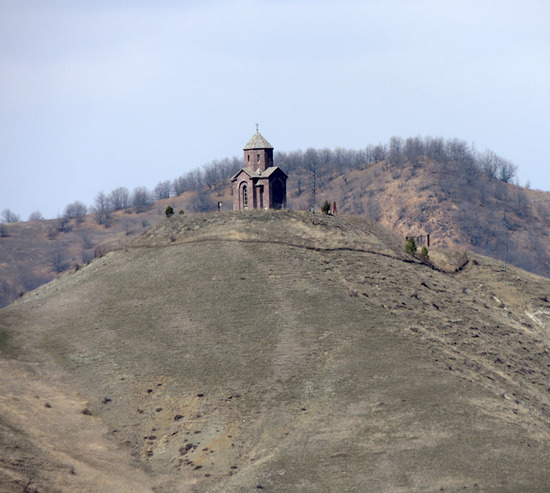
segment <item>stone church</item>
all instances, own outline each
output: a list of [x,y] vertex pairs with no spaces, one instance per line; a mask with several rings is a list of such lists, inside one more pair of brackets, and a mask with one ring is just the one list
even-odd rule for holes
[[260,209],[281,209],[286,207],[286,185],[287,175],[278,167],[273,165],[273,148],[269,143],[259,132],[257,128],[255,133],[243,149],[244,153],[244,167],[231,178],[233,190],[233,210],[238,211]]

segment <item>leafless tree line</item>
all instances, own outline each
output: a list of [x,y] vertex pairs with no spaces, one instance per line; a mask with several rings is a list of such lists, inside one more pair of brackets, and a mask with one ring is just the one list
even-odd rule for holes
[[[489,150],[480,153],[475,150],[474,146],[460,139],[445,139],[441,137],[410,137],[406,139],[394,135],[387,143],[371,144],[362,149],[347,149],[339,147],[333,150],[326,148],[301,150],[275,153],[275,163],[295,178],[299,196],[306,184],[305,177],[315,171],[319,186],[323,185],[323,180],[330,175],[341,174],[349,170],[360,169],[386,159],[392,166],[399,166],[407,160],[415,166],[419,166],[424,158],[436,162],[442,175],[457,171],[472,181],[481,173],[490,178],[494,178],[506,183],[511,183],[516,177],[517,168],[514,164]],[[100,192],[96,197],[93,204],[89,209],[80,201],[67,205],[63,214],[58,217],[60,223],[73,219],[80,223],[88,212],[92,212],[97,222],[109,227],[112,221],[112,213],[120,210],[142,212],[148,209],[154,201],[181,195],[186,192],[199,192],[205,189],[212,191],[224,183],[243,166],[241,159],[234,157],[213,161],[183,174],[173,180],[160,181],[151,192],[145,187],[136,187],[131,194],[126,187],[120,187],[107,194]],[[0,222],[6,223],[20,221],[20,216],[5,208],[1,215]],[[38,210],[29,215],[29,220],[35,221],[44,219]],[[205,205],[201,204],[198,209],[204,210]],[[65,225],[60,224],[61,232]]]
[[318,177],[324,174],[340,173],[354,169],[359,169],[382,160],[387,160],[393,165],[403,164],[406,160],[415,165],[419,165],[423,159],[429,159],[441,166],[450,167],[460,167],[472,173],[479,171],[485,173],[488,177],[498,179],[506,183],[511,183],[516,177],[517,167],[509,161],[488,150],[481,153],[477,152],[474,146],[470,146],[467,142],[459,139],[444,139],[440,137],[412,137],[405,139],[395,136],[390,138],[387,144],[369,145],[363,149],[358,150],[339,148],[333,150],[325,149],[318,150],[310,148],[305,151],[279,152],[275,154],[275,162],[288,172],[315,171]]
[[173,196],[179,196],[186,192],[196,192],[191,204],[196,212],[208,211],[214,207],[204,191],[205,187],[212,191],[240,169],[242,162],[235,157],[231,159],[216,160],[206,164],[199,168],[190,171],[172,180],[160,181],[151,192],[145,187],[136,187],[131,193],[126,187],[120,187],[107,194],[100,192],[95,198],[94,203],[90,210],[93,214],[97,223],[109,228],[113,219],[113,212],[123,210],[128,213],[133,211],[137,213],[143,212],[149,209],[154,201],[166,199]]

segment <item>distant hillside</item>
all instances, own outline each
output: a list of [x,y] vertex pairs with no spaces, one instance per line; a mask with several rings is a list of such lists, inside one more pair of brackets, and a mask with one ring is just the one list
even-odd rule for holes
[[397,165],[384,161],[334,177],[328,177],[319,189],[320,204],[325,199],[336,201],[340,213],[360,215],[374,220],[404,237],[430,234],[431,244],[473,251],[499,259],[546,277],[550,276],[550,193],[530,190],[480,174],[472,176],[465,175],[459,170],[444,167],[434,161],[423,161],[416,165],[406,162]]
[[[293,210],[308,210],[312,205],[313,171],[316,176],[316,207],[318,213],[324,201],[335,202],[340,214],[365,217],[391,229],[402,238],[429,234],[433,245],[477,252],[507,262],[543,276],[550,277],[550,193],[531,190],[512,184],[516,168],[512,164],[489,151],[480,154],[458,139],[420,138],[400,139],[394,136],[387,145],[368,146],[362,150],[309,150],[275,154],[275,162],[289,173],[288,205]],[[0,306],[5,306],[24,293],[70,269],[83,265],[91,258],[96,247],[103,242],[122,241],[163,220],[165,208],[171,204],[177,212],[184,210],[186,214],[216,210],[218,202],[222,202],[221,211],[233,208],[229,178],[238,165],[236,159],[213,162],[173,180],[171,188],[178,195],[158,201],[145,211],[136,213],[133,208],[115,212],[109,228],[97,224],[93,214],[88,215],[81,223],[74,220],[60,230],[57,220],[0,225]],[[169,194],[170,182],[162,182],[163,194]]]
[[35,290],[0,311],[0,491],[234,492],[255,491],[544,491],[550,482],[550,390],[548,383],[550,360],[550,281],[486,257],[470,254],[467,260],[454,249],[431,248],[431,265],[404,254],[402,237],[368,220],[287,211],[240,213],[228,212],[171,217],[125,244],[115,241],[101,249],[104,256]]
[[113,212],[109,228],[97,223],[94,213],[85,216],[81,222],[72,219],[62,226],[59,219],[2,224],[0,238],[0,307],[5,306],[15,300],[23,294],[51,280],[65,272],[77,269],[94,258],[95,247],[105,242],[116,241],[124,241],[146,230],[164,219],[166,206],[170,205],[174,207],[177,214],[181,209],[188,213],[192,208],[195,192],[189,192],[182,196],[158,201],[144,211],[138,213],[133,210]]

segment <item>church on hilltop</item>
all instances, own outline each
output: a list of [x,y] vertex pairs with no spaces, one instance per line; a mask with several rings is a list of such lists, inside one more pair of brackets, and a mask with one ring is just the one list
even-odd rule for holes
[[287,175],[278,167],[273,165],[273,148],[265,138],[260,134],[256,124],[256,132],[244,147],[244,167],[231,178],[233,193],[233,210],[238,211],[260,209],[282,209],[286,207],[286,185]]

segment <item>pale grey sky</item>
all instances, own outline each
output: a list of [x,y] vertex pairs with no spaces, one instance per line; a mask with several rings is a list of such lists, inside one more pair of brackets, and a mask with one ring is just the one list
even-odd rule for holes
[[55,217],[69,203],[79,199],[89,205],[100,190],[107,193],[118,186],[152,188],[160,181],[173,178],[213,160],[239,155],[259,121],[261,133],[279,150],[343,147],[357,149],[398,136],[438,136],[464,139],[481,151],[489,148],[518,166],[521,185],[529,179],[532,187],[550,191],[550,147],[547,141],[550,97],[550,2],[543,0],[292,0],[116,1],[0,0],[0,209],[9,208],[26,219],[31,211],[39,210],[47,217]]

